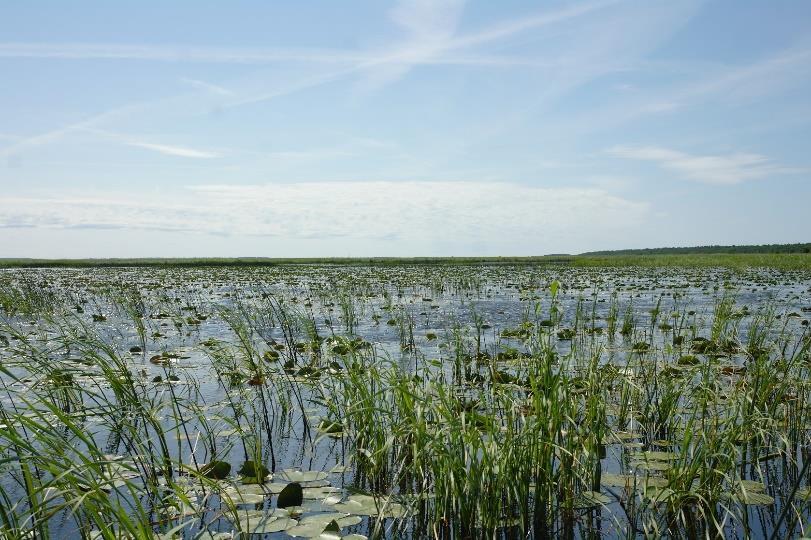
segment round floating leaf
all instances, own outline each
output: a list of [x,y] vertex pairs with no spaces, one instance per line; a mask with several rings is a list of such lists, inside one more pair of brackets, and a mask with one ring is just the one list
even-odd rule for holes
[[633,487],[635,483],[635,479],[634,475],[603,473],[601,476],[601,485],[609,487],[614,487],[623,488],[627,486]]
[[582,493],[581,493],[575,502],[575,507],[582,509],[606,505],[613,501],[612,498],[598,491],[587,491]]
[[244,462],[244,463],[238,472],[242,476],[250,478],[264,479],[270,475],[270,471],[262,464],[249,460]]
[[239,524],[240,531],[252,534],[266,534],[284,531],[297,525],[297,521],[288,517],[282,517],[278,518],[271,516],[266,516],[261,518],[256,518],[243,521],[241,520]]
[[631,461],[630,464],[631,467],[645,470],[654,471],[667,471],[672,467],[670,463],[665,462],[661,461]]
[[748,491],[761,492],[765,491],[766,487],[763,483],[751,480],[740,480],[739,484],[742,490]]
[[644,483],[647,489],[654,488],[664,488],[670,485],[670,482],[665,478],[658,476],[648,476],[644,478]]
[[277,503],[277,508],[286,508],[296,506],[301,506],[303,499],[303,490],[301,484],[296,482],[292,482],[285,487],[278,496]]
[[337,538],[340,538],[340,532],[342,528],[358,524],[362,521],[362,518],[345,513],[322,513],[307,516],[301,519],[296,527],[286,531],[290,536],[308,538],[321,538],[326,534],[335,534]]
[[666,501],[676,493],[672,489],[665,487],[653,487],[649,486],[645,492],[645,497],[649,500],[656,503],[662,503]]
[[303,488],[303,497],[306,499],[324,499],[330,496],[341,492],[341,489],[333,486],[324,486],[322,487]]
[[317,427],[318,431],[324,434],[332,436],[339,436],[342,434],[344,429],[342,424],[337,421],[325,420],[321,420]]
[[774,504],[774,498],[766,494],[753,491],[744,491],[739,493],[737,497],[740,502],[746,505],[768,506]]
[[277,475],[277,478],[289,482],[296,482],[300,483],[321,481],[327,478],[328,473],[321,471],[300,471],[292,469],[286,469]]
[[663,461],[670,461],[678,459],[679,456],[676,454],[671,452],[657,451],[647,451],[642,454],[646,460]]
[[223,461],[213,461],[202,466],[200,470],[201,474],[207,478],[219,480],[225,479],[231,471],[231,464]]
[[674,446],[675,445],[671,442],[666,440],[656,440],[651,442],[652,445],[661,448],[670,448]]
[[233,539],[233,534],[229,532],[217,532],[205,531],[195,536],[195,540],[229,540]]
[[[249,534],[263,534],[283,531],[296,525],[298,523],[289,517],[289,513],[285,510],[280,509],[276,509],[268,512],[260,510],[244,510],[239,512],[236,517],[234,524],[241,532]],[[234,517],[227,514],[227,517],[233,521]]]
[[796,492],[796,498],[800,500],[810,500],[811,498],[811,487],[807,487],[803,488],[799,488]]
[[230,486],[221,492],[221,496],[228,499],[235,504],[260,504],[271,494],[260,489],[250,489],[253,488],[261,488],[261,485],[244,485],[242,486]]
[[376,498],[369,495],[355,494],[350,496],[347,500],[335,505],[335,509],[339,511],[364,516],[377,516],[382,514],[383,517],[402,517],[405,513],[405,509],[401,504],[390,502],[384,498]]
[[242,483],[246,485],[260,485],[265,483],[266,478],[262,477],[253,477],[245,476],[241,478]]

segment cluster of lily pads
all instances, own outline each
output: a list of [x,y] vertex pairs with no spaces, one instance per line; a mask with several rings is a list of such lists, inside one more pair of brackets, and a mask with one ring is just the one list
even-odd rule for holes
[[802,271],[700,269],[576,268],[537,265],[369,266],[290,265],[281,267],[13,270],[0,273],[0,537],[221,538],[252,536],[313,538],[420,537],[445,538],[513,537],[790,536],[805,534],[810,516],[811,398],[811,275]]

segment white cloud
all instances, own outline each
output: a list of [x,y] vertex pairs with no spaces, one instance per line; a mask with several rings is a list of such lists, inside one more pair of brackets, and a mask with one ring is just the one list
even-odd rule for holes
[[184,78],[179,79],[183,82],[195,88],[219,95],[224,96],[232,96],[236,93],[221,86],[197,79],[188,78]]
[[71,43],[7,42],[0,44],[0,57],[13,58],[36,58],[74,60],[101,59],[124,60],[140,60],[168,62],[252,64],[264,64],[282,61],[333,62],[361,61],[369,58],[365,52],[309,49],[225,48],[202,47],[166,44],[162,45],[102,43]]
[[282,62],[300,62],[374,65],[388,63],[437,64],[532,64],[533,60],[505,58],[485,55],[442,54],[509,37],[522,32],[570,19],[618,3],[619,0],[602,0],[569,6],[556,11],[547,11],[500,22],[474,33],[456,36],[456,28],[464,6],[465,0],[402,0],[390,13],[392,21],[408,33],[406,43],[388,50],[363,50],[296,48],[230,48],[167,44],[158,45],[140,44],[64,42],[60,43],[30,42],[0,42],[0,58],[34,58],[76,60],[101,59],[204,63],[259,64]]
[[149,142],[127,135],[94,128],[82,128],[83,130],[103,137],[107,139],[120,142],[126,145],[145,149],[171,156],[198,159],[208,159],[221,157],[221,153],[204,150],[196,149],[184,146],[172,145]]
[[655,162],[664,168],[672,170],[689,179],[709,184],[732,185],[747,181],[776,175],[797,172],[797,170],[779,166],[763,155],[750,153],[737,153],[725,155],[693,155],[666,148],[654,146],[616,146],[607,150],[612,155],[627,159]]
[[[390,12],[391,20],[408,34],[403,42],[372,50],[292,48],[271,49],[265,48],[227,48],[164,44],[75,43],[10,42],[0,43],[0,58],[35,58],[73,60],[101,59],[122,60],[140,60],[166,62],[218,63],[260,65],[282,62],[335,64],[341,67],[335,71],[308,78],[279,92],[269,92],[238,101],[234,105],[254,103],[333,81],[358,72],[365,72],[365,86],[379,87],[400,78],[416,65],[458,65],[551,67],[557,63],[535,57],[519,58],[468,52],[477,46],[505,39],[534,29],[559,23],[588,14],[619,2],[619,0],[600,0],[581,3],[555,10],[542,11],[523,17],[498,22],[481,30],[465,34],[457,34],[457,28],[464,6],[464,0],[403,0]],[[189,84],[224,96],[235,93],[227,89],[194,79],[183,79]]]
[[124,193],[103,198],[79,194],[51,198],[29,197],[0,198],[0,228],[95,229],[124,229],[288,239],[333,238],[350,246],[359,241],[404,241],[411,245],[441,241],[454,245],[519,245],[531,253],[534,246],[577,246],[587,239],[594,245],[601,238],[606,241],[617,232],[640,226],[649,213],[648,204],[625,199],[596,188],[540,188],[512,183],[456,182],[334,182],[235,186],[191,186],[181,192],[155,197],[145,193]]
[[[724,107],[737,107],[761,100],[773,99],[785,92],[804,87],[811,78],[811,47],[804,43],[778,51],[767,58],[736,66],[720,65],[700,66],[704,73],[695,76],[693,80],[683,85],[673,84],[664,89],[658,88],[646,94],[640,88],[634,104],[624,101],[607,111],[602,112],[602,120],[595,122],[593,111],[584,112],[584,123],[606,127],[621,122],[625,122],[642,116],[669,113],[712,101]],[[660,65],[653,63],[652,68],[661,69]],[[694,68],[690,65],[682,67],[689,70]]]
[[6,147],[0,148],[0,157],[6,157],[13,156],[24,150],[46,144],[60,139],[66,135],[79,131],[89,131],[98,125],[120,116],[138,111],[143,109],[144,104],[137,103],[109,109],[103,112],[88,117],[80,121],[63,126],[37,135],[20,138],[12,144]]
[[361,64],[364,69],[373,70],[373,74],[365,81],[366,86],[378,87],[398,79],[416,65],[440,63],[473,63],[485,65],[528,65],[538,67],[553,67],[560,62],[546,59],[532,61],[490,56],[465,56],[463,52],[493,42],[501,41],[532,30],[565,22],[616,4],[620,0],[601,0],[576,4],[559,9],[539,12],[522,17],[501,21],[477,31],[460,34],[457,29],[464,5],[464,0],[403,0],[391,13],[392,20],[407,32],[408,38],[390,53],[383,53],[379,57]]
[[456,49],[474,46],[506,38],[533,29],[558,23],[585,15],[617,4],[621,0],[601,0],[569,5],[556,11],[547,11],[498,23],[481,31],[461,36],[450,43],[450,48]]
[[393,9],[390,15],[393,21],[408,31],[410,35],[427,44],[434,43],[442,45],[454,34],[465,3],[464,0],[403,0]]
[[361,85],[367,89],[377,89],[402,77],[415,65],[429,62],[445,50],[456,31],[464,6],[464,0],[401,0],[390,13],[390,17],[397,26],[404,30],[407,36],[405,42],[395,47],[394,51],[384,53],[378,58],[362,63],[360,67],[369,72]]
[[168,145],[143,142],[139,141],[129,141],[125,144],[154,151],[166,155],[191,158],[204,159],[215,158],[221,156],[218,153],[198,150],[186,147]]
[[703,80],[699,81],[677,93],[674,99],[678,101],[698,101],[712,97],[720,98],[724,103],[734,102],[738,104],[747,102],[763,96],[773,95],[808,80],[811,67],[811,48],[804,44],[782,50],[772,56],[750,64],[713,70],[721,74],[714,73]]
[[[323,64],[355,65],[407,60],[408,52],[396,51],[321,49],[254,49],[250,50],[162,45],[124,45],[109,43],[80,44],[76,43],[0,43],[0,58],[19,58],[73,60],[140,60],[173,63],[197,63],[263,65],[285,62]],[[410,62],[417,64],[444,65],[463,65],[530,66],[544,64],[536,59],[483,54],[448,53],[438,56],[410,57]],[[192,80],[186,80],[190,85]]]

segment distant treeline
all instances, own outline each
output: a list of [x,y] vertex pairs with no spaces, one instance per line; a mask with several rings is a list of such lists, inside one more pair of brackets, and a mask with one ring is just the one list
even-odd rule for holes
[[811,243],[798,243],[794,244],[735,245],[718,245],[687,247],[674,247],[601,251],[594,251],[581,254],[582,256],[631,255],[656,255],[679,254],[776,254],[799,253],[811,253]]

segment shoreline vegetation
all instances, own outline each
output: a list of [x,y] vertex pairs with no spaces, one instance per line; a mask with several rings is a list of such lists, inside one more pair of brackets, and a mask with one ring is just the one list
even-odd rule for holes
[[292,265],[327,265],[344,266],[359,265],[382,266],[415,265],[555,265],[581,267],[723,267],[734,269],[757,268],[771,268],[783,270],[811,270],[811,254],[799,252],[779,253],[680,253],[634,253],[616,252],[604,254],[557,255],[514,257],[370,257],[312,258],[269,258],[255,257],[233,258],[116,258],[94,259],[44,259],[0,258],[0,268],[60,268],[131,267],[264,267]]

